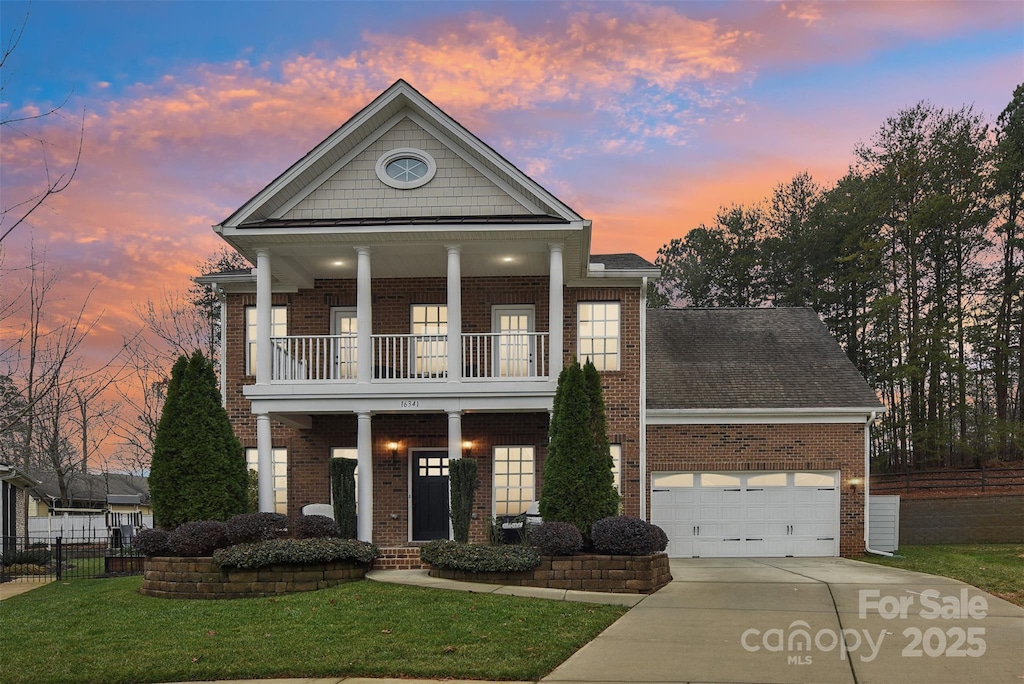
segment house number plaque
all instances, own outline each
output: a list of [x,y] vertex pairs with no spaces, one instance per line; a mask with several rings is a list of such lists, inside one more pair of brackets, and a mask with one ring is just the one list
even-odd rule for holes
[[401,408],[420,408],[420,400],[401,400],[400,404]]

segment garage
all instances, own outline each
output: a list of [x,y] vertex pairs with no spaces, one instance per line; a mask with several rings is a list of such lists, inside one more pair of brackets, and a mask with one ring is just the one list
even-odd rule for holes
[[753,471],[745,472],[652,472],[651,521],[663,528],[669,539],[668,553],[670,557],[741,557],[838,556],[839,552],[840,475],[838,471]]

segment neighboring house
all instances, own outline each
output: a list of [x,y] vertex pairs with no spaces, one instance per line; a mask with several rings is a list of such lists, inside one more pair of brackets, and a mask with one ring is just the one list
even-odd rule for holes
[[0,541],[2,553],[6,553],[9,549],[16,545],[16,540],[25,538],[27,531],[27,522],[25,517],[27,489],[36,485],[37,481],[24,471],[9,464],[0,462]]
[[[483,540],[488,517],[524,513],[541,492],[549,419],[558,373],[569,360],[590,358],[603,375],[610,441],[624,512],[665,525],[674,555],[829,555],[857,553],[863,546],[864,427],[880,405],[813,313],[805,310],[646,311],[645,291],[659,269],[635,254],[591,255],[591,224],[402,81],[397,82],[214,229],[257,268],[205,276],[224,300],[222,375],[225,404],[251,467],[258,469],[260,508],[296,515],[304,504],[330,501],[328,463],[334,457],[357,459],[358,536],[389,548],[449,536],[447,464],[451,458],[477,458],[480,480],[470,537]],[[754,523],[778,518],[778,525],[759,530]],[[714,525],[739,518],[750,524]]]
[[72,515],[79,514],[83,515],[107,512],[151,514],[148,481],[145,477],[116,473],[92,473],[72,472],[66,478],[67,501],[63,504],[61,491],[55,474],[51,472],[38,472],[33,474],[38,483],[29,490],[30,496],[29,517],[42,517],[67,513]]

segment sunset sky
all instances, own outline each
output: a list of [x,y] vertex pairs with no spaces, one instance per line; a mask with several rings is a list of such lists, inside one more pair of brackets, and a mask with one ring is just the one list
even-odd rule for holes
[[167,288],[184,288],[198,261],[220,244],[211,228],[398,78],[404,79],[594,224],[593,252],[631,251],[653,260],[660,245],[713,217],[719,205],[756,201],[801,170],[825,184],[844,174],[858,141],[867,141],[887,117],[924,99],[947,109],[969,104],[993,121],[1024,77],[1024,2],[677,2],[673,3],[437,2],[33,2],[3,1],[0,18],[5,42],[29,12],[23,37],[3,70],[2,119],[44,112],[71,96],[58,115],[2,127],[2,204],[6,209],[37,192],[45,184],[44,148],[51,177],[69,170],[85,116],[81,165],[73,184],[3,242],[5,270],[27,262],[30,241],[62,275],[63,308],[73,311],[94,286],[88,313],[102,316],[88,348],[96,358],[138,324],[133,306]]

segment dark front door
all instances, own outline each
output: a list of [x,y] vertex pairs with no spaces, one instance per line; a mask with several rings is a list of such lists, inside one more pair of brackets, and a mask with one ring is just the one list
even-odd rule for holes
[[414,541],[422,541],[449,538],[449,481],[448,456],[446,451],[412,451],[412,537]]

